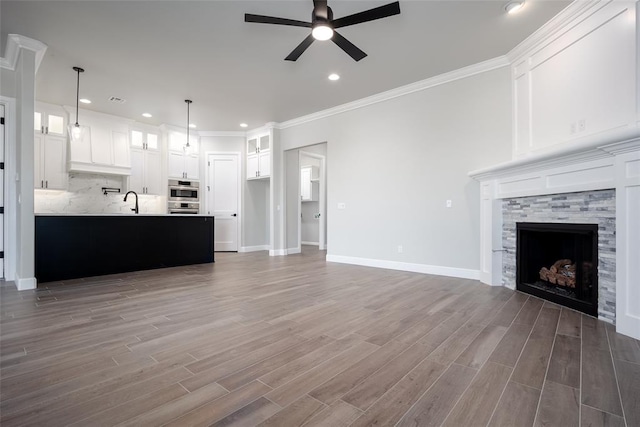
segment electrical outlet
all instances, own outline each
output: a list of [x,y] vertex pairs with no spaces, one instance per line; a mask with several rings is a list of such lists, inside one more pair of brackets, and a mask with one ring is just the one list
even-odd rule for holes
[[340,209],[346,209],[346,203],[338,203],[337,208]]
[[451,208],[452,206],[452,200],[446,200],[446,206],[447,208]]
[[397,250],[398,253],[401,254],[403,253],[403,247],[402,245],[398,245]]
[[580,119],[578,122],[578,132],[582,132],[585,131],[586,127],[586,120],[584,119]]

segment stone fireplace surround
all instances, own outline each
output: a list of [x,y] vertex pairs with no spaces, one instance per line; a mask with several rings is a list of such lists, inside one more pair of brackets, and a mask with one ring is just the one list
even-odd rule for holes
[[640,137],[616,142],[579,144],[521,158],[496,166],[472,172],[468,175],[480,182],[481,207],[480,212],[480,280],[488,285],[515,288],[515,222],[540,222],[595,223],[599,224],[599,297],[598,318],[616,325],[616,331],[640,340]]
[[564,223],[575,224],[598,224],[598,318],[615,324],[615,300],[616,294],[615,267],[615,189],[584,192],[559,194],[503,199],[502,204],[503,229],[502,234],[502,285],[515,290],[516,284],[516,223],[522,222]]

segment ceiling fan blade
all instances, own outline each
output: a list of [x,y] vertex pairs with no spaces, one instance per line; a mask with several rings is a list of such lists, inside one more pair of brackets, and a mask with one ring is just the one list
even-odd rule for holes
[[274,17],[259,15],[245,13],[245,22],[254,23],[272,24],[293,26],[311,28],[312,24],[307,22],[283,18]]
[[314,6],[314,15],[325,19],[328,19],[328,11],[327,0],[313,0]]
[[397,1],[392,3],[344,17],[333,20],[332,24],[334,28],[339,28],[375,20],[395,15],[400,14],[400,9],[399,2]]
[[344,37],[335,31],[334,30],[332,41],[355,60],[355,61],[359,61],[367,56],[367,54],[361,50],[349,41]]
[[285,60],[292,61],[296,61],[301,55],[314,41],[314,38],[311,34],[303,40],[285,59]]

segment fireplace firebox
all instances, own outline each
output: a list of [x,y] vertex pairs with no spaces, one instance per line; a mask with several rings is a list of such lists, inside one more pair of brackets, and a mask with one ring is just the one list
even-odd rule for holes
[[598,316],[598,224],[532,223],[516,223],[517,240],[516,247],[516,289],[594,316]]

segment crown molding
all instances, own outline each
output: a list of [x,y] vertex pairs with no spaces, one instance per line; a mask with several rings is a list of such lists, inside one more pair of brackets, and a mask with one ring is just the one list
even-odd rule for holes
[[29,50],[35,52],[35,68],[36,74],[47,49],[47,45],[37,40],[16,34],[8,34],[7,43],[5,53],[5,57],[0,58],[0,68],[4,68],[15,72],[20,50],[21,49]]
[[243,139],[246,135],[246,131],[199,131],[198,133],[200,137],[243,137]]
[[426,79],[361,99],[297,118],[273,125],[277,129],[284,129],[345,112],[368,106],[377,103],[424,90],[454,81],[510,65],[505,55],[495,58]]
[[575,0],[559,13],[505,55],[511,64],[516,63],[529,53],[539,47],[543,47],[549,41],[556,38],[558,33],[563,33],[574,26],[576,20],[582,20],[604,6],[615,0]]

